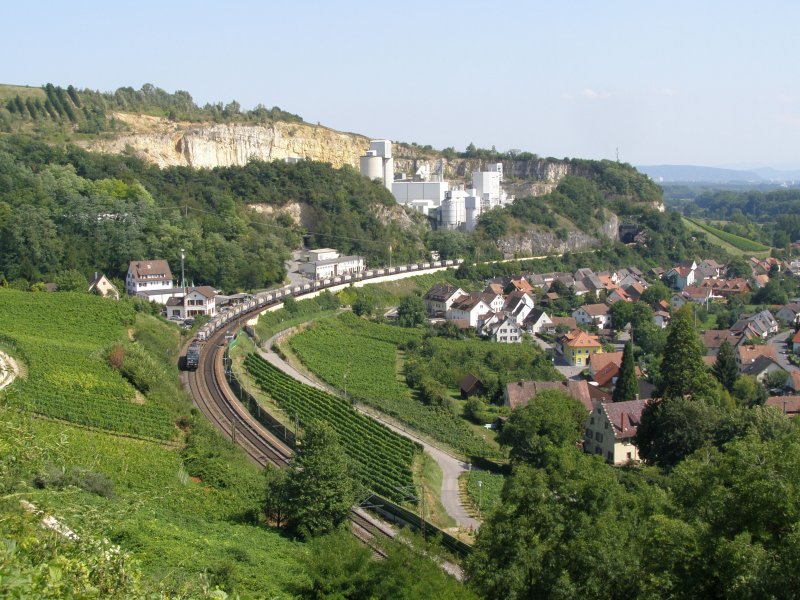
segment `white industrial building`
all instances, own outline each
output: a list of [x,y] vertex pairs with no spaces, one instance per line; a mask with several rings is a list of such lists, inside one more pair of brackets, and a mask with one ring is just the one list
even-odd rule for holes
[[391,142],[388,140],[370,140],[369,150],[364,155],[360,157],[360,174],[368,178],[380,180],[389,191],[392,191],[392,183],[394,180],[394,164],[392,154]]
[[513,203],[515,197],[507,195],[502,189],[503,171],[502,163],[489,164],[486,171],[476,171],[472,173],[472,186],[466,189],[462,186],[453,186],[444,179],[444,161],[440,160],[434,174],[426,164],[420,167],[410,181],[401,174],[395,179],[391,142],[387,140],[372,140],[368,151],[360,159],[360,173],[368,178],[381,180],[392,193],[399,204],[409,206],[430,217],[436,217],[440,227],[447,229],[461,229],[469,231],[475,228],[481,214],[498,206]]
[[336,250],[329,248],[318,249],[306,251],[298,267],[299,272],[312,279],[321,279],[343,275],[359,273],[364,270],[364,259],[360,256],[340,256]]

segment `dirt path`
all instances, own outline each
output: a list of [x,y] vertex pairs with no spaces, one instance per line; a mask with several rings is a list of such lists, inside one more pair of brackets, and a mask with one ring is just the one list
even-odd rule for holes
[[19,373],[19,367],[14,359],[8,355],[0,351],[0,390],[7,386],[16,378]]
[[[467,464],[423,440],[412,433],[385,419],[375,413],[374,409],[368,409],[356,405],[356,409],[363,414],[381,423],[402,436],[410,439],[422,445],[425,451],[437,462],[442,472],[441,502],[447,514],[457,522],[459,527],[470,530],[477,530],[480,526],[480,522],[469,515],[462,503],[459,494],[459,476],[468,470]],[[332,389],[328,386],[302,373],[282,359],[274,350],[273,345],[275,341],[287,334],[288,330],[279,333],[267,340],[264,345],[265,349],[258,349],[259,355],[271,364],[298,381],[326,392],[338,395],[338,391]]]

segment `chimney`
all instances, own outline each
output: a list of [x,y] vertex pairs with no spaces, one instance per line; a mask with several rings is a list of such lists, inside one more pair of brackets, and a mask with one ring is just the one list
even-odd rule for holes
[[620,429],[623,433],[626,427],[626,414],[624,411],[621,414],[621,418]]

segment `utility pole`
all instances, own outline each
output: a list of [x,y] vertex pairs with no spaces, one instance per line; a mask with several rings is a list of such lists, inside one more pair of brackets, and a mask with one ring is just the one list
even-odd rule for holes
[[181,253],[181,286],[183,289],[185,295],[186,292],[185,266],[185,251],[182,247],[180,251]]

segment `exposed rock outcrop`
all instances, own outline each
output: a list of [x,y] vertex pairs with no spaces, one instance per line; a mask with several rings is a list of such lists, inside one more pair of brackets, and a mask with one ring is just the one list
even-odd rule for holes
[[497,240],[497,248],[508,258],[515,257],[538,256],[590,250],[599,246],[603,238],[618,240],[619,218],[612,213],[596,234],[591,234],[581,231],[570,231],[564,239],[560,239],[554,231],[539,229],[532,229],[521,234],[505,236]]
[[244,165],[252,159],[268,161],[298,158],[326,162],[338,167],[348,165],[358,168],[358,158],[368,147],[369,139],[360,135],[338,132],[325,127],[301,123],[276,122],[268,125],[222,124],[197,124],[116,112],[115,117],[126,125],[129,130],[112,139],[94,139],[85,144],[88,150],[106,153],[132,152],[144,160],[162,167],[179,165],[200,168],[211,168],[221,166]]

